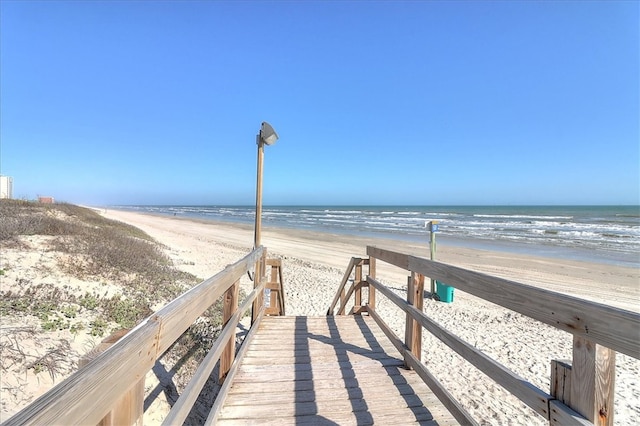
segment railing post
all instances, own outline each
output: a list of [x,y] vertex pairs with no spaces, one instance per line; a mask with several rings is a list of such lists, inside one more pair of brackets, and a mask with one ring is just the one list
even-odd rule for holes
[[[239,279],[225,292],[223,303],[223,327],[227,324],[229,320],[237,310],[238,306],[239,290]],[[235,353],[235,338],[232,336],[221,354],[219,372],[219,384],[222,384],[232,365]]]
[[[368,288],[369,290],[368,299],[369,297],[368,304],[370,309],[375,309],[375,288],[369,284]],[[369,261],[369,276],[375,279],[376,277],[376,258],[370,256]]]
[[[421,352],[422,340],[422,327],[408,312],[406,318],[405,339],[405,343],[415,357],[421,360],[422,356]],[[408,277],[407,300],[409,304],[422,311],[423,307],[424,277],[423,275],[412,272],[411,276]],[[405,367],[409,368],[408,364],[405,359]]]
[[571,369],[570,406],[573,410],[581,414],[590,421],[598,425],[613,425],[614,409],[613,405],[615,376],[615,351],[574,334],[573,343],[573,360]]
[[[264,276],[266,268],[266,264],[267,250],[263,248],[263,253],[256,263],[255,267],[254,278],[254,289],[259,286]],[[264,291],[254,300],[252,307],[252,318],[251,325],[255,322],[258,317],[264,303]]]
[[[277,262],[276,264],[270,264],[270,278],[269,282],[270,286],[274,286],[277,287],[278,281],[278,270],[279,266]],[[269,300],[269,307],[276,309],[274,310],[279,310],[278,301],[276,297],[280,289],[275,288],[275,292],[272,288],[269,294],[270,295]]]
[[354,285],[355,292],[354,297],[354,303],[353,314],[360,314],[362,309],[362,277],[363,279],[362,270],[363,261],[364,260],[360,259],[355,268]]
[[[139,381],[124,394],[112,408],[110,412],[98,423],[98,426],[127,425],[131,425],[142,426],[144,412],[145,378],[143,375]],[[105,339],[91,351],[83,356],[78,363],[80,369],[85,366],[108,348],[114,344],[128,332],[127,328],[114,333]]]

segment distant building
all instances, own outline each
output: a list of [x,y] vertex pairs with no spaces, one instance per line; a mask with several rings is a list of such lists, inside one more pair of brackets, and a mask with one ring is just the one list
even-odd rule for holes
[[0,199],[13,199],[13,178],[8,176],[0,176]]
[[52,204],[54,203],[54,198],[49,196],[38,196],[38,201],[39,203]]

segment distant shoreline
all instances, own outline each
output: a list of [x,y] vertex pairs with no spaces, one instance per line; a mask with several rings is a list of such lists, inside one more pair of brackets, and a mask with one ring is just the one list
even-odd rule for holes
[[[634,268],[640,268],[640,253],[633,254],[618,252],[614,253],[605,251],[574,247],[563,247],[546,244],[538,244],[513,241],[493,240],[455,237],[438,233],[436,237],[437,246],[446,246],[533,256],[551,259],[559,259]],[[429,238],[427,234],[419,235],[412,235],[400,233],[365,231],[361,230],[355,231],[350,229],[324,228],[320,226],[314,226],[307,228],[301,228],[294,225],[288,226],[282,223],[274,223],[268,220],[263,216],[263,229],[308,231],[328,235],[335,235],[356,237],[366,239],[393,241],[403,241],[419,246],[424,246],[425,257],[429,254]],[[233,220],[224,218],[210,217],[160,211],[138,211],[135,207],[141,206],[108,206],[103,208],[126,211],[131,211],[163,217],[170,217],[202,223],[219,223],[237,227],[247,230],[253,230],[253,220]],[[395,207],[410,207],[408,206],[379,206],[391,209]],[[171,208],[176,206],[163,206],[163,208]],[[318,206],[323,208],[332,206]]]

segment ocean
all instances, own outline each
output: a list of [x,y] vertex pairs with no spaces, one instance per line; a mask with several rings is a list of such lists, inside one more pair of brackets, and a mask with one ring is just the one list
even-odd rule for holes
[[[436,240],[438,244],[451,245],[605,263],[636,267],[640,267],[640,206],[388,206],[263,206],[263,227],[277,227],[301,229],[332,233],[423,242],[427,244],[429,240],[429,232],[425,225],[429,221],[438,221]],[[120,209],[164,215],[252,224],[254,219],[255,206],[111,206]]]

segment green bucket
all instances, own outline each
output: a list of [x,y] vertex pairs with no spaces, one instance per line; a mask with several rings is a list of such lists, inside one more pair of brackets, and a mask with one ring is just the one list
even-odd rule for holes
[[454,287],[445,284],[439,281],[436,281],[436,298],[440,301],[447,303],[452,303],[454,295]]

